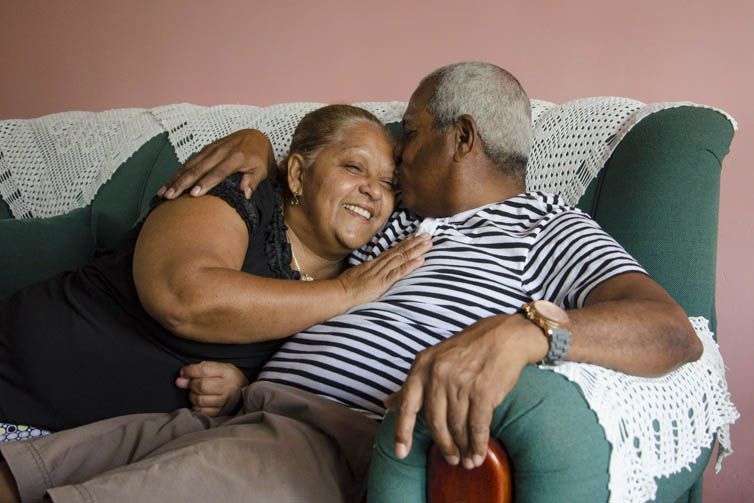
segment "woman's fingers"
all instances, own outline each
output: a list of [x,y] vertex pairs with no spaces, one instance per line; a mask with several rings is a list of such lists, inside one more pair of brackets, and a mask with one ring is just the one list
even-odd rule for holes
[[225,405],[226,397],[219,395],[214,395],[198,394],[193,392],[189,394],[189,399],[191,403],[198,407],[215,407],[220,408]]
[[180,372],[180,376],[186,378],[193,379],[207,377],[221,377],[225,375],[227,364],[211,361],[204,361],[199,363],[187,365],[182,368]]
[[235,386],[230,386],[228,382],[223,378],[219,377],[209,377],[208,378],[190,379],[189,388],[192,392],[199,394],[218,395],[228,395]]
[[384,253],[374,261],[379,270],[386,273],[391,270],[401,265],[424,255],[432,247],[431,236],[424,234],[410,237]]
[[193,410],[198,413],[202,414],[206,416],[214,417],[220,415],[221,408],[217,407],[194,407]]

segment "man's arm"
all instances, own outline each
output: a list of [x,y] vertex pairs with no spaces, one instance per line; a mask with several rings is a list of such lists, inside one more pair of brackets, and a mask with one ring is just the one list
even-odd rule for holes
[[269,176],[273,176],[276,168],[272,145],[266,135],[260,131],[252,129],[243,129],[230,134],[206,146],[181,166],[167,183],[159,189],[158,195],[167,199],[174,199],[190,188],[190,195],[197,197],[205,194],[227,177],[237,172],[243,173],[238,187],[245,195],[246,199],[250,198],[252,193],[260,182]]
[[610,279],[597,286],[588,296],[582,309],[569,311],[573,335],[567,359],[573,361],[591,363],[628,374],[649,377],[663,375],[688,362],[697,360],[702,354],[702,345],[689,321],[685,312],[660,285],[645,275],[638,273],[627,273]]
[[[478,466],[484,461],[493,410],[515,385],[524,366],[541,361],[548,351],[547,340],[540,328],[519,314],[510,316],[501,315],[481,320],[442,343],[424,351],[418,356],[401,393],[392,399],[391,406],[398,410],[395,439],[397,456],[402,458],[409,452],[416,415],[422,410],[434,439],[450,464],[461,462],[467,468]],[[566,359],[594,364],[636,375],[654,376],[665,373],[700,356],[702,347],[682,309],[655,281],[640,273],[627,273],[603,281],[590,292],[582,308],[568,311],[572,322],[572,343]]]

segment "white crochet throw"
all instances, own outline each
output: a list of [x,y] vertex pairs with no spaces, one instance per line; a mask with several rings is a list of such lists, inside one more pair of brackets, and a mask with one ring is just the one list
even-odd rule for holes
[[[205,107],[188,104],[169,105],[148,110],[114,110],[100,113],[72,112],[52,115],[36,119],[0,121],[0,193],[17,218],[52,217],[89,204],[101,185],[146,141],[165,130],[181,163],[207,144],[241,128],[257,128],[269,135],[278,159],[286,155],[293,130],[305,113],[322,105],[318,103],[293,103],[264,107],[233,105]],[[551,369],[579,385],[612,446],[609,471],[610,502],[645,502],[656,496],[656,478],[669,476],[691,465],[716,436],[720,446],[716,469],[731,450],[729,427],[739,416],[729,396],[721,354],[704,318],[690,318],[705,348],[701,359],[657,379],[633,377],[592,365],[567,363]],[[570,204],[575,204],[631,127],[650,115],[664,109],[680,106],[701,106],[690,103],[659,103],[648,105],[625,98],[584,98],[559,105],[532,99],[535,135],[527,171],[527,188],[561,194]],[[406,104],[401,102],[359,104],[387,123],[400,120]],[[44,430],[0,423],[0,442],[45,434]],[[721,111],[734,125],[734,119]]]

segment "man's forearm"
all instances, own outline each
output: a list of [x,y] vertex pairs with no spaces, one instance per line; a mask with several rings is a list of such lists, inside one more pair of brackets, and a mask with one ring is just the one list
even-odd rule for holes
[[594,364],[629,374],[643,376],[657,376],[669,372],[683,364],[697,359],[701,354],[702,346],[684,312],[677,304],[669,302],[627,299],[599,302],[568,312],[571,321],[572,340],[567,356],[568,360]]

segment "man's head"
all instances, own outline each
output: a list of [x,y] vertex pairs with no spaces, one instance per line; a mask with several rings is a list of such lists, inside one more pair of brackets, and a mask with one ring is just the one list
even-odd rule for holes
[[[525,172],[532,136],[530,103],[527,95],[515,77],[505,70],[489,63],[465,62],[443,67],[431,73],[422,80],[412,96],[403,121],[403,138],[398,148],[404,205],[425,216],[445,216],[464,209],[467,198],[471,204],[489,195],[494,198],[494,191],[518,193],[524,189]],[[497,186],[488,187],[490,179],[498,180]]]

